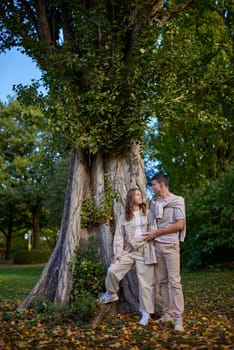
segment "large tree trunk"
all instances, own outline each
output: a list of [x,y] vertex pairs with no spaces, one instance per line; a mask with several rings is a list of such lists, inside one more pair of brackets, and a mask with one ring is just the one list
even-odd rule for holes
[[[99,154],[93,157],[88,157],[80,150],[76,151],[71,160],[71,168],[60,234],[55,248],[38,282],[31,292],[23,302],[20,307],[26,307],[34,300],[43,300],[48,299],[60,304],[68,304],[72,286],[72,279],[70,265],[70,260],[74,254],[74,250],[77,245],[87,243],[89,233],[87,229],[81,229],[81,208],[83,200],[90,195],[94,196],[97,205],[101,203],[105,189],[104,175],[108,174],[109,180],[112,185],[113,191],[118,193],[120,199],[113,204],[113,208],[114,224],[122,209],[127,191],[132,187],[139,187],[144,193],[145,185],[144,165],[137,145],[132,145],[131,149],[124,155],[114,158],[106,158]],[[138,310],[138,289],[136,276],[134,268],[124,279],[121,283],[120,290],[122,296],[119,305],[119,311],[134,311]],[[114,225],[109,222],[107,222],[98,226],[92,227],[92,233],[95,232],[98,239],[97,253],[108,267],[113,254],[112,249],[112,245],[114,230]]]

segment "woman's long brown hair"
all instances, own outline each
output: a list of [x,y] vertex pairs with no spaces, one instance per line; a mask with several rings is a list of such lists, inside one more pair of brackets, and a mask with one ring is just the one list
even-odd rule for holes
[[[135,193],[137,190],[141,192],[142,193],[140,189],[138,188],[131,188],[127,193],[126,197],[125,212],[125,219],[128,221],[132,220],[133,216],[134,206],[134,197]],[[143,215],[146,215],[146,203],[142,203],[141,205],[140,203],[140,208],[142,211]]]

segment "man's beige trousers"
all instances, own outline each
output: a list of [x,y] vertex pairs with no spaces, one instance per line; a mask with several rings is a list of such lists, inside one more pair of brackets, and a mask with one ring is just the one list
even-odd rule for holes
[[171,314],[175,320],[182,320],[182,315],[184,311],[184,300],[181,282],[180,271],[180,248],[179,244],[169,243],[170,244],[156,242],[155,247],[157,260],[157,264],[155,265],[156,275],[159,285],[161,294],[163,301],[163,312]]

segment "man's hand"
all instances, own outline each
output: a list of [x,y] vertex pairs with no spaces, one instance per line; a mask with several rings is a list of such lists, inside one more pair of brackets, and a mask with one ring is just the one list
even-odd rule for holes
[[149,231],[151,232],[147,232],[142,235],[143,236],[143,240],[147,242],[148,242],[152,240],[156,238],[155,237],[157,236],[157,231]]

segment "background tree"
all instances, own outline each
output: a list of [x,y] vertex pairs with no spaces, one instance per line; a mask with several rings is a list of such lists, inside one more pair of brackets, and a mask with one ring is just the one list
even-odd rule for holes
[[48,150],[50,136],[41,129],[43,116],[39,109],[32,107],[23,107],[18,103],[14,101],[10,101],[8,105],[0,104],[0,115],[1,125],[0,129],[1,137],[0,139],[1,161],[0,173],[1,185],[0,191],[1,211],[0,231],[6,237],[7,260],[9,257],[12,238],[19,235],[24,236],[30,230],[32,233],[32,248],[39,249],[40,245],[40,223],[42,212],[42,207],[45,196],[46,181],[48,174],[53,170],[54,157]]
[[155,130],[151,129],[151,135],[152,159],[157,159],[159,163],[173,180],[173,190],[181,190],[181,185],[187,185],[191,188],[195,188],[206,178],[211,179],[217,177],[219,173],[224,171],[233,160],[233,136],[232,132],[234,96],[233,45],[233,19],[234,9],[230,2],[216,1],[199,2],[197,8],[189,8],[186,13],[167,23],[162,32],[162,39],[159,44],[157,61],[159,68],[158,83],[156,89],[156,113]]
[[68,158],[62,158],[57,160],[54,165],[52,170],[48,176],[45,182],[45,189],[46,194],[43,202],[43,206],[44,210],[42,218],[42,228],[41,233],[46,243],[51,252],[55,245],[59,231],[63,210],[65,197],[68,178],[70,165],[70,157]]

